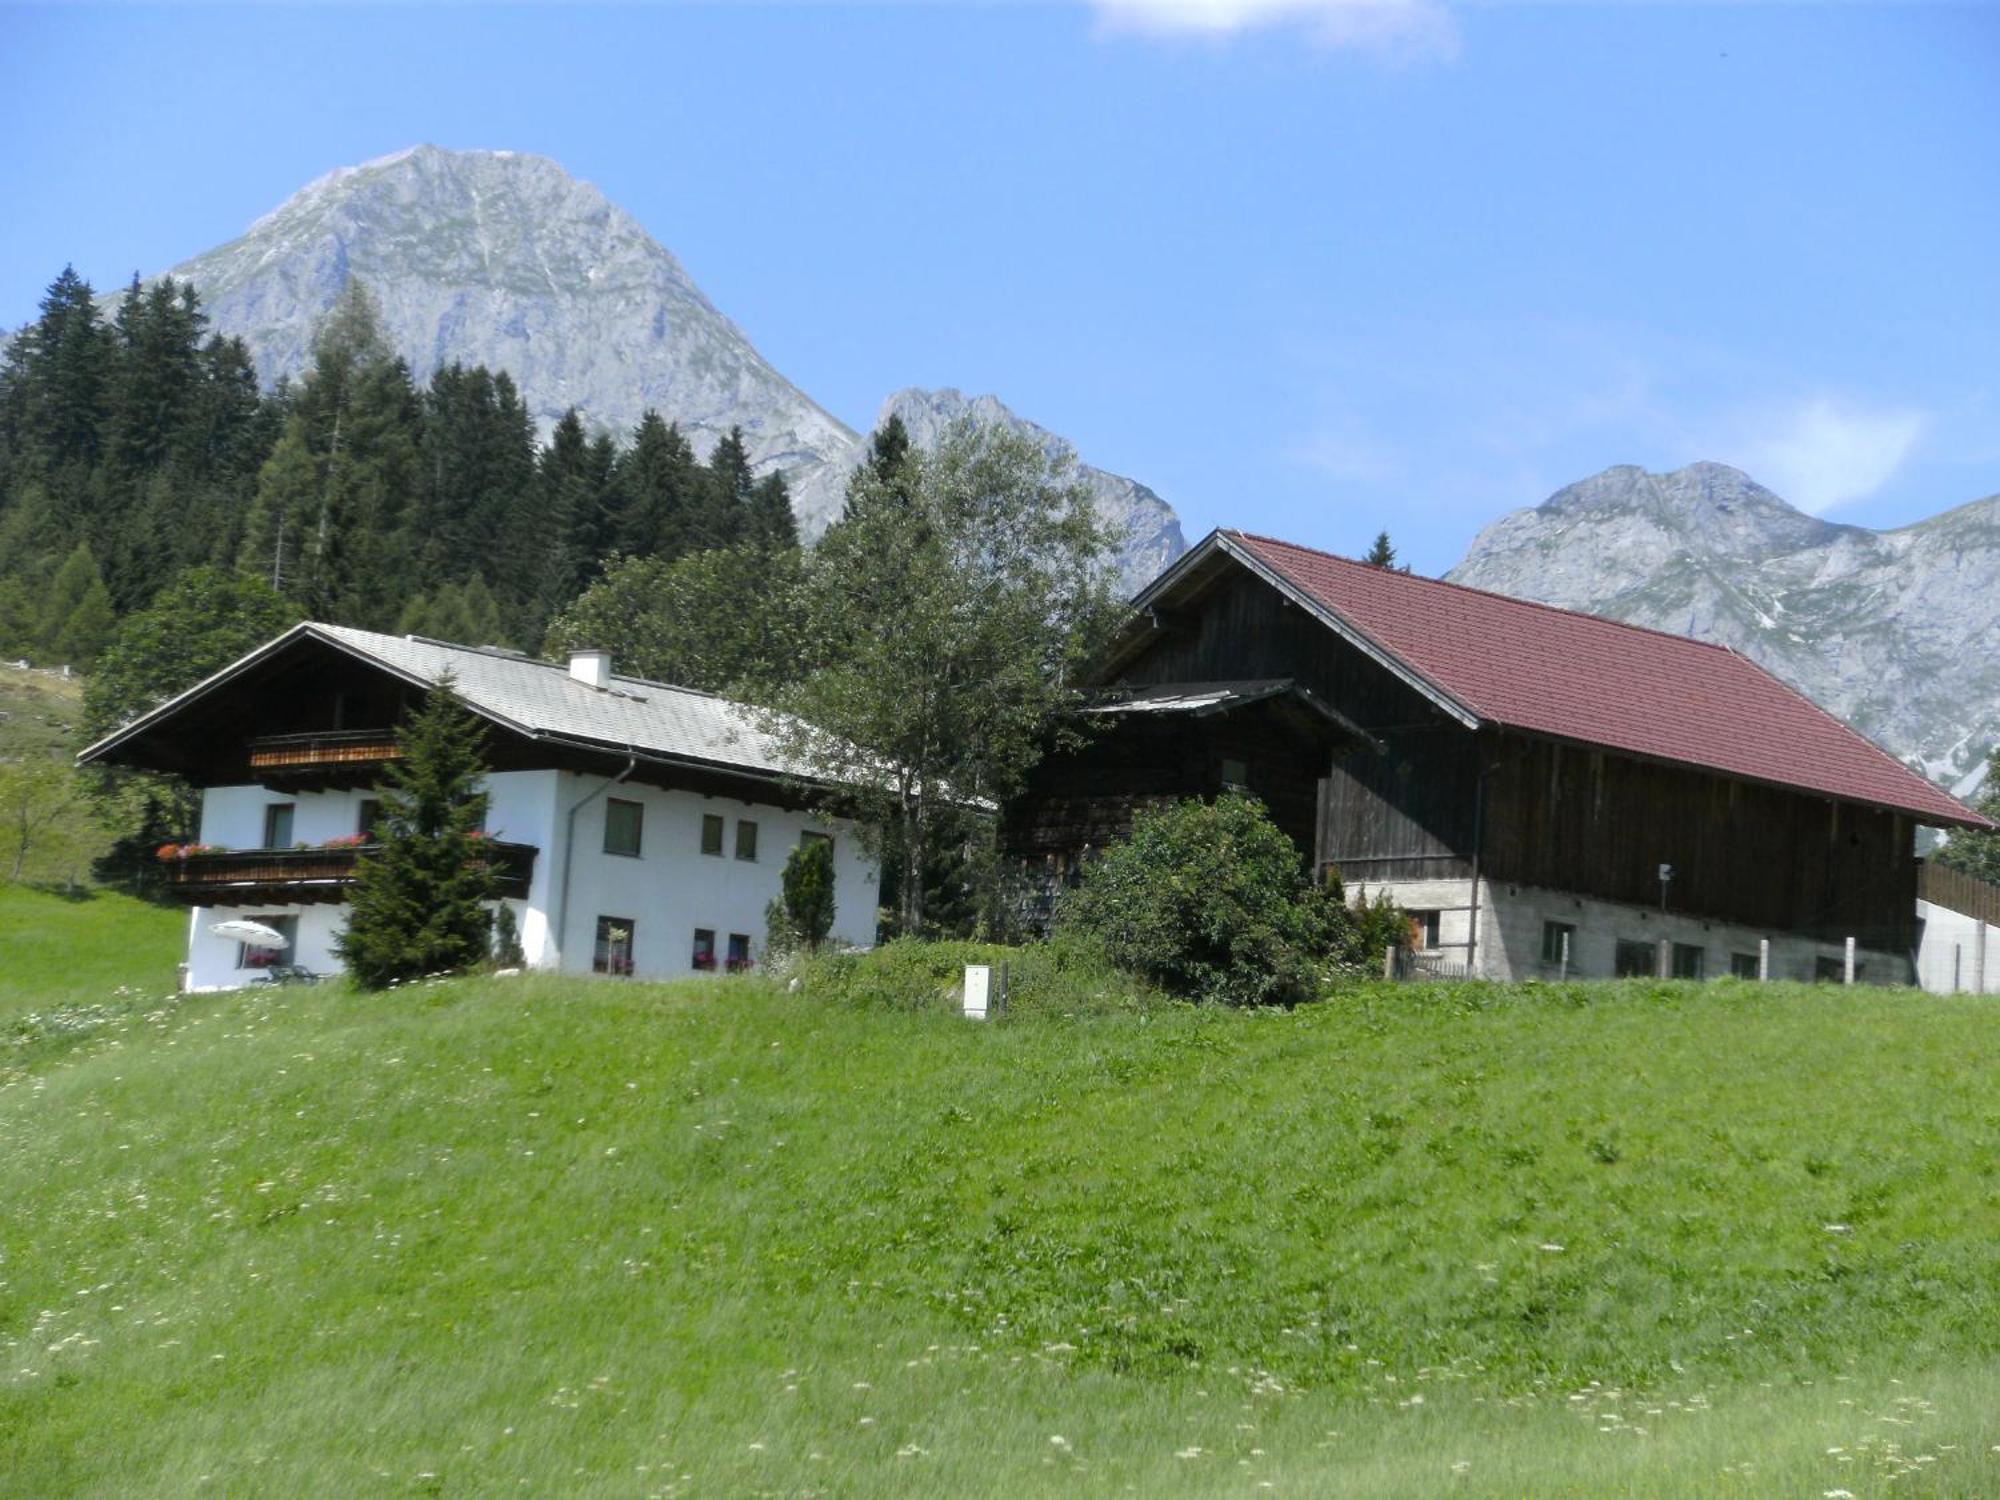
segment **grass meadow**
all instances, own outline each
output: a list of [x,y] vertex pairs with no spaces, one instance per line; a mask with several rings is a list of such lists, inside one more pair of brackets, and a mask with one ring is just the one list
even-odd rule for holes
[[[0,895],[0,1488],[7,1495],[1200,1496],[2000,1496],[2000,1009],[1968,999],[1748,984],[1364,987],[1290,1014],[1205,1012],[1108,992],[1089,976],[1033,974],[1019,1014],[987,1027],[958,1020],[910,955],[805,969],[800,984],[472,979],[366,996],[338,986],[170,998],[178,915],[147,913],[100,955],[21,971],[23,900]],[[52,921],[92,911],[44,897]]]

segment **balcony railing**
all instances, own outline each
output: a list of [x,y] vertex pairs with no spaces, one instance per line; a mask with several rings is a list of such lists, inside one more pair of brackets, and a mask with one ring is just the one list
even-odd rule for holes
[[[179,899],[196,905],[297,904],[341,901],[354,881],[357,859],[373,845],[328,848],[264,849],[198,853],[164,860],[168,890]],[[500,878],[501,894],[518,899],[527,895],[537,850],[533,845],[491,840],[486,846]]]
[[385,763],[402,757],[394,730],[377,728],[260,736],[247,741],[248,763],[257,780],[265,784],[373,784]]

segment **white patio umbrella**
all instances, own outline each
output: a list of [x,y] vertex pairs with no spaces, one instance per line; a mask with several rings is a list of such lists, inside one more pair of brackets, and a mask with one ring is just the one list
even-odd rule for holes
[[263,948],[282,949],[289,946],[288,939],[279,931],[267,925],[246,919],[231,919],[212,924],[209,929],[212,933]]

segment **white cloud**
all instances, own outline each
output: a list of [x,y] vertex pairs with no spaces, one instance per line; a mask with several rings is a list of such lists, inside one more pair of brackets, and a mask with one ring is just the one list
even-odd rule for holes
[[1929,422],[1925,414],[1914,410],[1872,410],[1825,396],[1805,401],[1748,444],[1742,466],[1765,485],[1800,508],[1816,514],[1870,496],[1887,484],[1913,453]]
[[1088,0],[1106,31],[1161,36],[1224,39],[1255,29],[1293,27],[1319,46],[1365,51],[1399,63],[1456,57],[1460,38],[1455,20],[1441,0]]

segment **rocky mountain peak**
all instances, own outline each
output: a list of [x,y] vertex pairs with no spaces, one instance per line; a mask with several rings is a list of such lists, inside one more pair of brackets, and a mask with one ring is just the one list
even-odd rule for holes
[[[425,144],[325,174],[251,226],[242,237],[180,265],[171,274],[197,285],[216,331],[245,338],[265,384],[307,368],[315,328],[350,277],[365,281],[381,305],[388,338],[421,381],[449,363],[480,364],[512,376],[545,433],[573,405],[594,425],[623,437],[649,408],[678,423],[703,455],[732,426],[742,426],[753,464],[787,474],[803,533],[814,537],[839,510],[846,478],[866,443],[778,372],[704,294],[675,256],[602,192],[545,157],[498,150],[453,150]],[[1107,514],[1129,530],[1120,573],[1136,587],[1185,549],[1172,509],[1143,484],[1085,467],[1084,476]],[[957,414],[1010,425],[1052,445],[1055,435],[1015,417],[996,397],[905,390],[882,409],[900,409],[914,434],[936,434]]]

